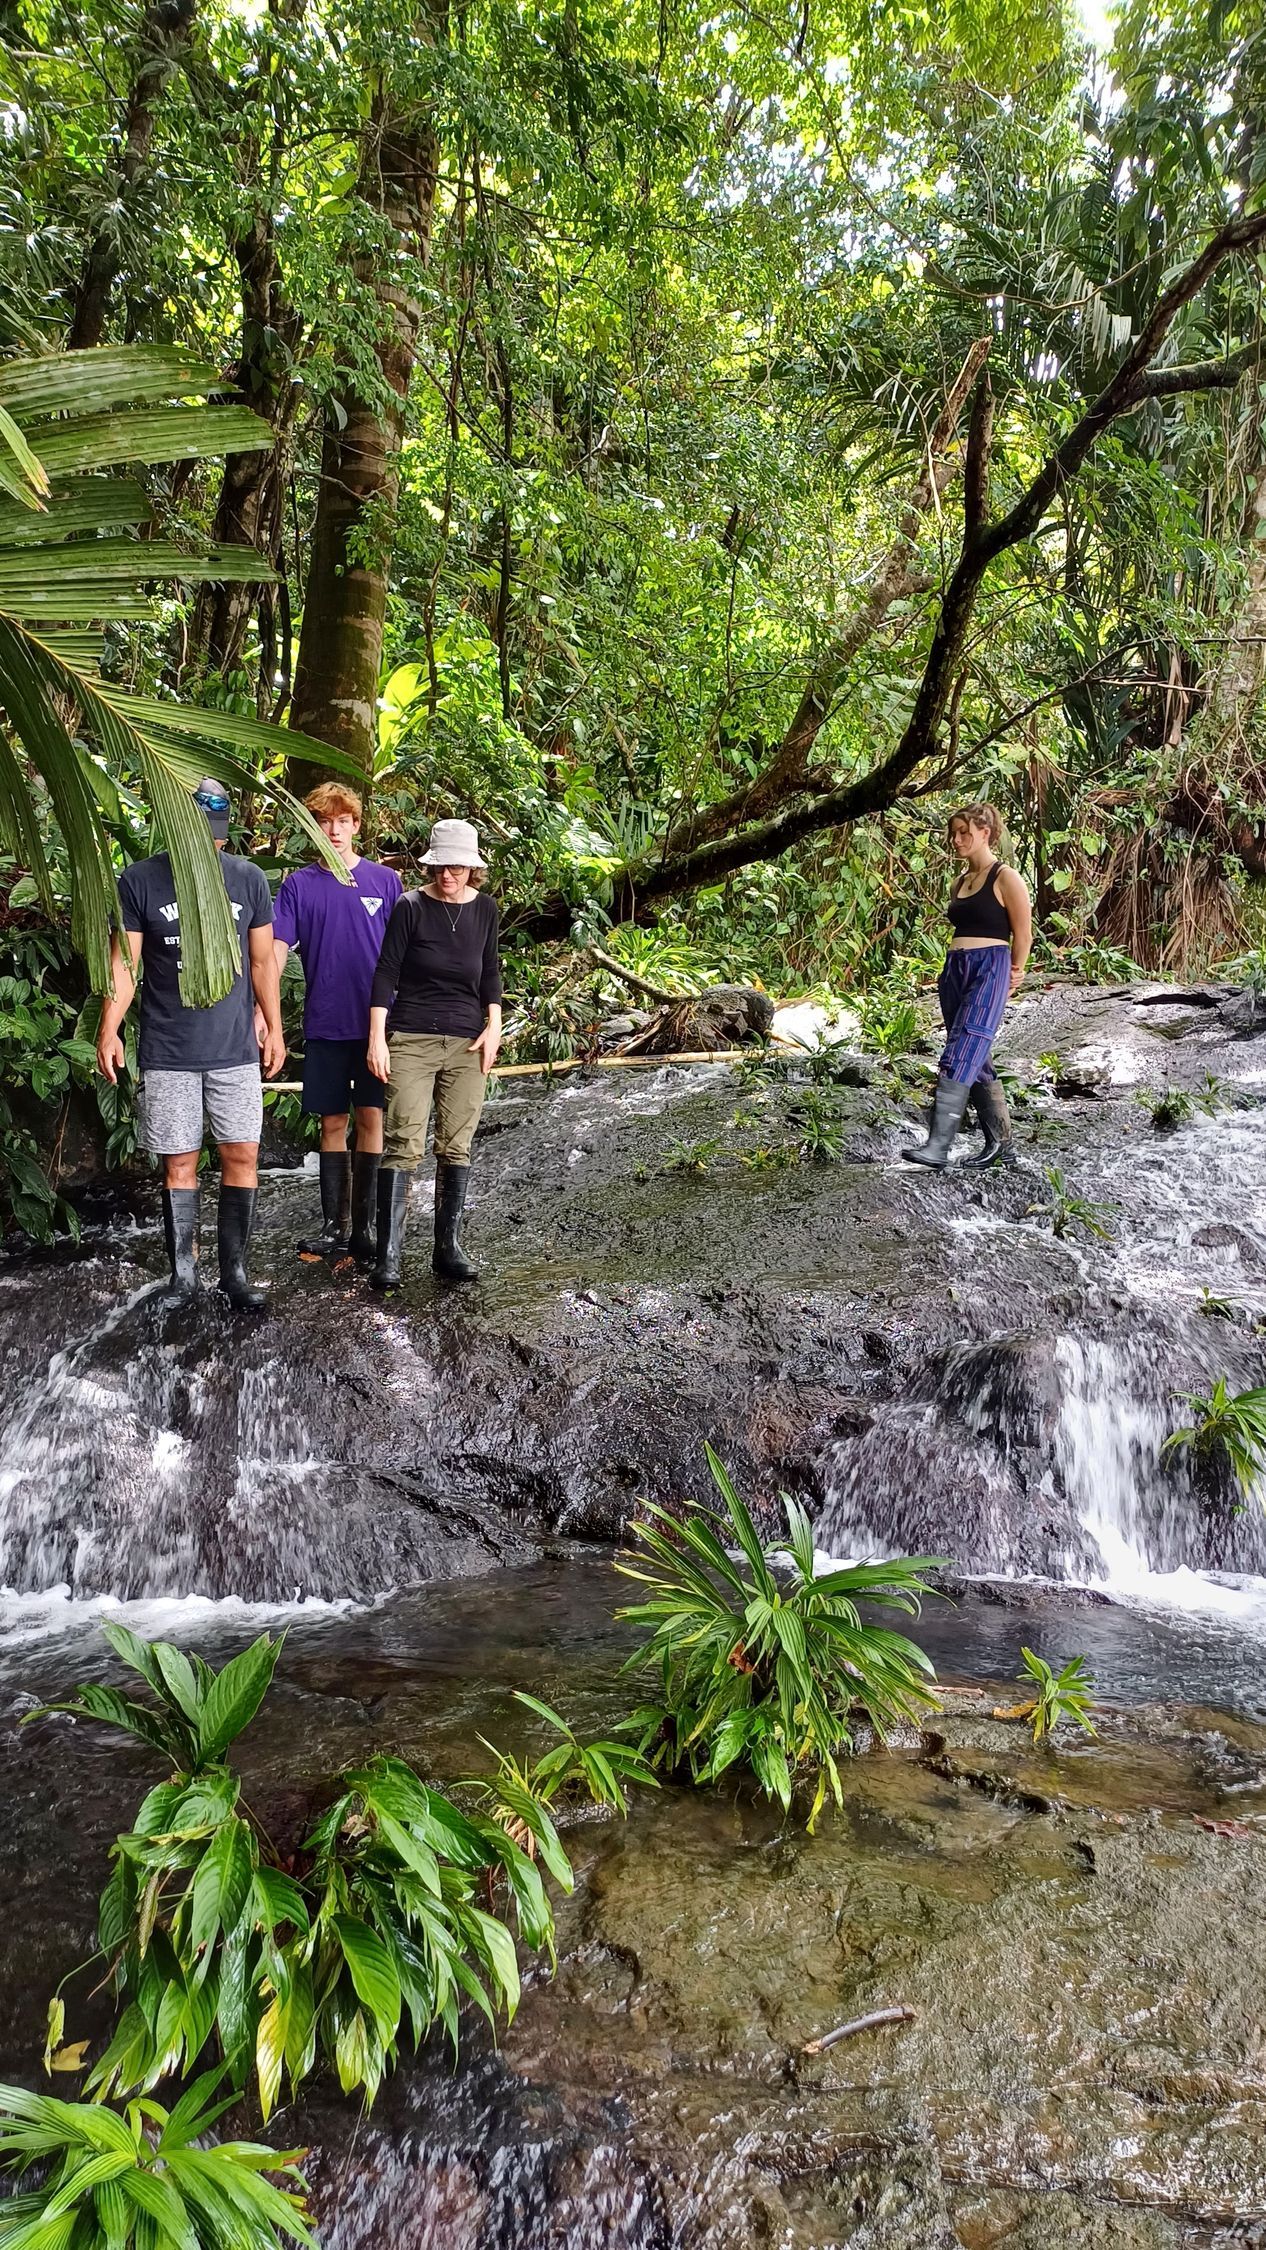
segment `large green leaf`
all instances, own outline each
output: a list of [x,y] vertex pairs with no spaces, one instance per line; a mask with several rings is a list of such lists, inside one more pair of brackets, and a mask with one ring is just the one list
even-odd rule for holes
[[232,452],[267,450],[275,442],[268,424],[243,407],[170,407],[89,416],[81,420],[39,425],[29,429],[30,442],[52,483],[72,474],[128,463],[157,465],[190,458],[206,458]]
[[[384,2041],[394,2039],[398,2028],[402,2001],[397,1968],[384,1942],[365,1922],[349,1915],[335,1918],[334,1929],[358,1998],[370,2012]],[[505,1935],[502,1925],[496,1927]]]
[[282,1639],[264,1635],[222,1668],[205,1695],[199,1726],[199,1745],[201,1757],[206,1761],[220,1754],[251,1722],[270,1684],[282,1647]]
[[57,414],[98,414],[117,407],[133,407],[174,397],[200,396],[225,386],[216,368],[200,363],[179,347],[158,345],[106,346],[74,353],[10,359],[0,362],[0,401],[20,423]]
[[231,1815],[211,1840],[193,1881],[189,1926],[189,1944],[198,1957],[195,1970],[201,1982],[212,1964],[214,1940],[221,1930],[231,1930],[243,1912],[255,1869],[250,1829],[237,1814]]
[[[9,736],[0,740],[0,841],[28,868],[49,911],[54,902],[37,809],[16,743],[44,782],[72,864],[72,936],[98,993],[110,990],[110,934],[118,921],[108,820],[116,810],[83,739],[98,747],[112,773],[138,782],[155,824],[156,844],[171,854],[182,933],[181,993],[186,1005],[202,1006],[227,994],[241,973],[241,952],[210,833],[190,793],[205,772],[232,788],[259,792],[286,812],[341,881],[348,874],[309,815],[275,778],[297,752],[335,770],[356,772],[351,762],[304,737],[225,713],[192,712],[105,685],[90,658],[91,643],[76,627],[145,620],[156,613],[146,590],[162,579],[261,582],[272,574],[255,550],[218,548],[188,553],[169,542],[73,536],[143,525],[149,512],[134,480],[98,476],[76,486],[75,476],[128,461],[153,463],[230,450],[260,450],[274,441],[267,425],[242,408],[159,405],[157,401],[216,387],[215,373],[174,348],[109,347],[98,352],[0,363],[0,459],[10,471],[0,502],[0,708]],[[56,497],[42,508],[50,480]]]
[[143,525],[149,518],[151,508],[142,487],[132,479],[112,476],[85,479],[66,490],[54,493],[46,509],[34,514],[12,502],[0,502],[0,549],[9,550],[16,546],[47,545],[82,532]]

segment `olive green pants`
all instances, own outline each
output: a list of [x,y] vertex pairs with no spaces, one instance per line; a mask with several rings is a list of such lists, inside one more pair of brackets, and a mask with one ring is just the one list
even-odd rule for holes
[[411,1172],[423,1159],[431,1104],[435,1111],[434,1147],[436,1160],[466,1166],[487,1088],[479,1054],[470,1052],[470,1039],[463,1036],[398,1033],[390,1035],[391,1074],[384,1135],[383,1168]]

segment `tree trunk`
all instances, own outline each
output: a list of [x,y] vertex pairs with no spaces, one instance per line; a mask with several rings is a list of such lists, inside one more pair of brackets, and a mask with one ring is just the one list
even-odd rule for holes
[[[301,396],[292,375],[302,335],[301,322],[284,295],[271,212],[261,204],[234,249],[240,277],[242,310],[242,348],[231,379],[250,405],[275,430],[277,441],[272,449],[226,457],[212,536],[217,545],[251,545],[284,573],[283,508],[286,485],[286,441]],[[252,609],[261,606],[261,625],[271,617],[275,588],[222,582],[199,587],[190,635],[190,662],[218,675],[241,665]],[[261,717],[273,709],[273,684],[262,661],[257,698]]]
[[[351,757],[369,782],[376,742],[376,708],[399,480],[399,459],[422,311],[406,274],[410,262],[427,263],[438,173],[439,144],[428,113],[398,113],[385,84],[374,99],[357,192],[382,223],[383,245],[374,257],[356,259],[356,278],[369,282],[381,320],[374,348],[383,384],[380,396],[361,396],[350,382],[326,422],[291,718],[295,728]],[[306,789],[322,776],[318,767],[296,760],[289,776],[292,788]],[[443,0],[435,0],[422,34],[437,40],[444,32]]]
[[140,32],[136,64],[121,123],[117,153],[102,182],[102,205],[91,237],[75,299],[67,339],[67,349],[75,350],[97,346],[103,341],[114,285],[123,265],[123,255],[136,189],[147,168],[160,100],[189,47],[197,0],[149,0]]

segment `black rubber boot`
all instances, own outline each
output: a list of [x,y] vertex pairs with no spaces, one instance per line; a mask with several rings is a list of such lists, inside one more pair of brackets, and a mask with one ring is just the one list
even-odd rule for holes
[[170,1267],[169,1294],[182,1297],[191,1294],[198,1285],[197,1249],[200,1191],[196,1189],[162,1190],[162,1209],[164,1236]]
[[371,1284],[377,1289],[388,1290],[398,1287],[401,1280],[403,1252],[406,1229],[410,1178],[409,1173],[381,1166],[377,1179],[377,1250],[376,1261],[370,1275]]
[[928,1167],[942,1169],[947,1166],[953,1144],[964,1115],[970,1090],[968,1086],[942,1077],[937,1082],[933,1120],[926,1143],[919,1148],[903,1150],[902,1155],[907,1161]]
[[466,1256],[461,1246],[459,1232],[468,1184],[469,1166],[436,1161],[435,1236],[432,1266],[436,1273],[453,1280],[466,1281],[476,1279],[478,1270]]
[[977,1153],[963,1160],[962,1169],[984,1169],[995,1165],[1014,1166],[1017,1160],[1006,1096],[1000,1080],[978,1082],[972,1089],[971,1104],[984,1136],[983,1146]]
[[348,1249],[359,1266],[368,1267],[374,1263],[377,1252],[375,1233],[377,1202],[377,1187],[382,1159],[381,1154],[356,1151],[352,1157],[351,1178],[351,1231]]
[[221,1185],[218,1212],[218,1241],[220,1286],[234,1310],[252,1314],[262,1312],[267,1304],[266,1294],[251,1287],[246,1270],[246,1258],[253,1227],[257,1190]]
[[322,1216],[322,1227],[319,1235],[303,1237],[297,1246],[301,1254],[323,1257],[335,1256],[346,1248],[351,1162],[346,1150],[329,1153],[322,1151],[319,1157],[319,1173]]

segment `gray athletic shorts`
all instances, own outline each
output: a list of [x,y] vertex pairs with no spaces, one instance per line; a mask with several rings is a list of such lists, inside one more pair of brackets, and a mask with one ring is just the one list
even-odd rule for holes
[[239,1066],[201,1071],[147,1071],[142,1074],[138,1102],[141,1145],[153,1155],[176,1155],[202,1149],[204,1133],[204,1110],[216,1143],[259,1143],[263,1114],[261,1071],[257,1062]]

